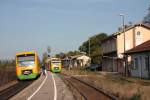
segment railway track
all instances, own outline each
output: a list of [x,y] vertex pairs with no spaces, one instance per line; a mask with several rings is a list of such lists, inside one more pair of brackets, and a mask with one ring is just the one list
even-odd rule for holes
[[33,80],[28,80],[30,81],[20,81],[13,85],[1,91],[0,92],[0,100],[7,100],[18,93],[22,90],[33,82]]
[[71,85],[74,89],[76,89],[79,94],[81,95],[83,100],[117,100],[117,97],[116,97],[105,92],[100,89],[95,87],[92,85],[88,84],[88,83],[76,78],[75,77],[64,74],[60,74],[60,75],[64,81],[67,81],[67,84]]

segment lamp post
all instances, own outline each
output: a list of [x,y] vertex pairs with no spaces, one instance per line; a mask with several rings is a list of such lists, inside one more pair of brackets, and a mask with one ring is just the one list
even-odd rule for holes
[[89,38],[89,58],[90,56],[90,36]]
[[51,47],[49,45],[47,48],[48,57],[50,58],[51,54],[50,56],[51,51]]
[[[126,47],[126,45],[125,38],[126,40],[125,35],[125,20],[124,22],[125,18],[124,19],[125,15],[126,14],[119,14],[120,17],[121,15],[122,21],[122,27],[123,29],[122,28],[123,32],[124,45],[124,49],[123,54],[124,52],[125,53]],[[126,62],[126,58],[125,54],[123,56],[124,64],[125,72],[125,76],[127,73],[127,69]]]
[[124,17],[126,15],[122,14],[118,14],[121,16],[122,20],[122,26],[123,30],[122,28],[123,32],[124,42],[124,54],[125,52],[125,30]]

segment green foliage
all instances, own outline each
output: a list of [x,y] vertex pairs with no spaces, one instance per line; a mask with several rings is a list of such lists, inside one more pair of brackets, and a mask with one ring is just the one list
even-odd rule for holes
[[[93,36],[89,38],[90,40],[90,56],[92,59],[92,63],[95,64],[100,64],[101,62],[101,44],[100,46],[101,41],[105,39],[106,37],[107,39],[107,34],[105,33],[100,33],[98,34]],[[84,42],[83,43],[79,48],[79,51],[70,51],[66,53],[62,53],[65,55],[63,57],[69,56],[67,57],[72,56],[83,54],[89,54],[89,40],[88,40]],[[60,53],[61,54],[56,54],[55,57],[59,57],[62,58],[60,55],[62,54]]]
[[56,54],[55,56],[56,58],[60,58],[60,54]]
[[48,57],[48,56],[47,52],[44,52],[42,58],[42,63],[45,63]]
[[50,53],[51,53],[51,47],[49,46],[47,46],[47,52]]
[[68,51],[70,52],[66,53],[66,56],[72,56],[78,55],[82,54],[78,51]]
[[146,16],[144,17],[143,22],[145,23],[149,23],[150,25],[150,6],[149,4],[148,11],[148,12]]
[[82,54],[82,52],[78,51],[70,51],[66,53],[60,53],[55,55],[55,57],[61,58],[65,58],[67,56],[68,57],[78,55]]
[[107,36],[107,34],[105,33],[100,33],[98,34],[93,36],[89,38],[90,39],[84,42],[83,43],[79,48],[80,51],[82,52],[86,52],[87,55],[89,52],[89,40],[90,42],[90,56],[92,59],[91,63],[92,62],[94,64],[100,64],[101,62],[101,52],[102,54],[101,49],[101,44],[100,46],[101,41],[105,39]]
[[15,67],[15,60],[0,60],[0,68],[4,68]]
[[133,96],[129,99],[132,100],[141,100],[142,98],[143,91],[142,93],[139,88],[135,94],[133,94]]
[[65,54],[61,52],[61,53],[55,55],[56,58],[58,58],[62,59],[66,57],[66,55]]

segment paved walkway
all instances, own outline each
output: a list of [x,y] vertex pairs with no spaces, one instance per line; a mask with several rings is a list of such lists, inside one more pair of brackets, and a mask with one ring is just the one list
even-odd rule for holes
[[49,73],[48,71],[47,76],[42,76],[32,84],[21,92],[9,100],[74,100],[72,93],[70,92],[68,88],[65,84],[60,78],[57,74],[54,74],[50,72]]

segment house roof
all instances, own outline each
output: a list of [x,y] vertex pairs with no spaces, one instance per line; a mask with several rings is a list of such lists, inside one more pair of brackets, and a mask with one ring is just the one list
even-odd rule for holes
[[[150,29],[150,25],[149,24],[145,24],[141,22],[139,23],[137,23],[133,25],[126,28],[125,27],[125,32],[135,27],[140,26],[144,27],[145,28]],[[102,41],[103,42],[107,41],[108,40],[113,38],[114,37],[115,37],[120,34],[123,33],[123,30],[116,32],[112,34]]]
[[90,60],[90,57],[84,55],[76,58],[79,59],[77,60],[82,59]]
[[137,53],[150,51],[150,40],[147,41],[129,50],[124,53],[126,54],[130,54]]
[[[150,24],[141,22],[140,22],[138,23],[137,23],[133,25],[126,28],[125,27],[125,32],[135,27],[140,26],[144,27],[145,28],[150,29]],[[118,35],[124,32],[123,31],[122,29],[121,31],[119,31],[115,33],[114,34],[114,35]]]
[[82,54],[83,55],[77,55],[64,58],[63,60],[67,60],[78,59],[91,59],[91,58],[87,56]]

